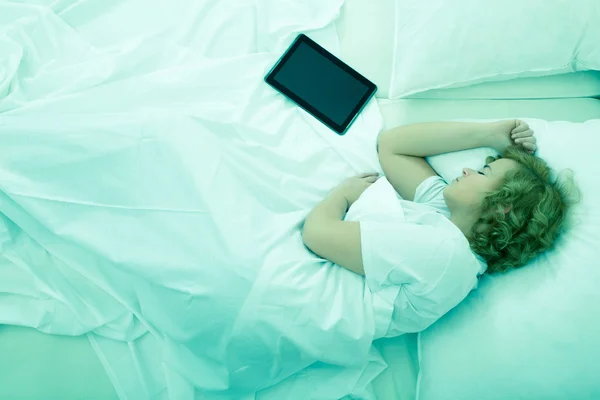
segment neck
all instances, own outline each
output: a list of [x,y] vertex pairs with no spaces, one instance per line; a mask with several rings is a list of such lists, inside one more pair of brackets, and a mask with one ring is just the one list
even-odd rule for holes
[[467,239],[469,239],[471,230],[473,226],[477,220],[477,216],[474,216],[471,212],[468,216],[460,215],[457,213],[452,213],[450,219],[450,221],[456,225],[461,231]]

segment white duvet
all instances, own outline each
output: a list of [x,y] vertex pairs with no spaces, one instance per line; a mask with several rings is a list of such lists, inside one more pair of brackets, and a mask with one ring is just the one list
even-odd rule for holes
[[338,40],[334,25],[343,0],[173,0],[0,1],[0,252],[9,261],[0,270],[0,323],[29,326],[50,334],[88,335],[121,398],[188,399],[335,399],[348,395],[371,399],[370,382],[386,365],[371,343],[386,321],[375,317],[380,311],[361,277],[317,257],[303,246],[299,229],[308,212],[341,180],[361,172],[379,171],[374,142],[382,124],[377,104],[372,100],[346,135],[340,137],[265,84],[262,78],[299,32],[304,32],[338,55]]

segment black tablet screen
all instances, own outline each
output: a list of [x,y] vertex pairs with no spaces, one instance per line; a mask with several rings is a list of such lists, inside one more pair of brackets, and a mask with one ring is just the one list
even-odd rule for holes
[[306,102],[338,125],[343,125],[356,112],[370,88],[304,42],[301,42],[296,49],[285,62],[283,66],[275,73],[272,79]]

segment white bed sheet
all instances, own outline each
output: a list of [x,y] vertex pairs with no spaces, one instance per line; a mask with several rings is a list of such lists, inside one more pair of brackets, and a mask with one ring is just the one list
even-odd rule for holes
[[374,98],[344,137],[335,134],[264,83],[264,75],[299,32],[305,32],[334,53],[340,53],[334,25],[342,0],[254,0],[154,1],[39,1],[35,4],[17,1],[0,2],[0,37],[5,56],[1,61],[0,146],[4,151],[0,161],[0,251],[19,271],[29,274],[25,284],[18,273],[8,270],[0,299],[0,323],[32,327],[48,334],[88,335],[120,398],[298,399],[344,397],[373,398],[370,382],[386,366],[372,341],[388,325],[392,307],[371,295],[361,277],[314,256],[302,243],[299,229],[307,214],[340,181],[361,172],[379,170],[374,143],[382,121]]

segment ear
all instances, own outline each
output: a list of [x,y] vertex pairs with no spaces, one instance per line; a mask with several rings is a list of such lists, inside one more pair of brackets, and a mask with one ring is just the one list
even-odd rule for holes
[[504,212],[505,214],[509,212],[512,208],[512,206],[508,206],[504,208]]

